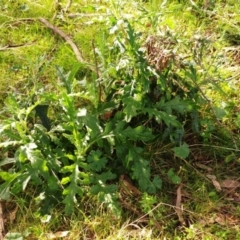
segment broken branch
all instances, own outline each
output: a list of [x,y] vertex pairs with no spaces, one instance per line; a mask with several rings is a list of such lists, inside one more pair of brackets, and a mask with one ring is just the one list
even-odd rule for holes
[[176,212],[179,220],[182,225],[186,225],[185,221],[183,217],[183,211],[181,207],[182,194],[181,192],[182,184],[180,184],[177,190],[176,208],[175,209]]
[[54,26],[45,19],[41,17],[37,19],[49,28],[55,33],[61,36],[71,47],[75,54],[78,61],[84,63],[84,61],[80,52],[76,45],[71,39],[68,35],[67,35],[61,30]]
[[2,51],[15,48],[23,47],[27,46],[32,45],[37,41],[35,39],[34,41],[30,43],[26,43],[14,45],[10,45],[10,44],[5,46],[1,48],[0,47],[0,51]]

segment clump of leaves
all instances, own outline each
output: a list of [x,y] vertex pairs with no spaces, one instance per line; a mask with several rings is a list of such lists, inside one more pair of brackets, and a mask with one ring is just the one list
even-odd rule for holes
[[[15,195],[27,189],[29,183],[37,189],[38,199],[42,203],[41,208],[43,212],[49,211],[51,206],[60,201],[65,205],[66,212],[70,213],[78,202],[78,198],[88,194],[97,194],[100,200],[118,214],[120,209],[117,200],[118,182],[119,176],[124,173],[136,182],[141,192],[154,193],[163,186],[160,176],[151,176],[150,161],[144,153],[146,144],[154,141],[171,142],[176,156],[186,158],[189,153],[188,145],[184,141],[184,132],[189,128],[198,132],[198,102],[201,97],[196,86],[192,87],[191,82],[196,79],[196,70],[194,66],[188,63],[180,66],[169,49],[164,52],[154,36],[147,44],[141,34],[137,33],[128,21],[118,21],[114,19],[112,23],[115,28],[116,37],[105,39],[112,46],[106,49],[100,46],[96,50],[98,63],[91,79],[84,78],[77,81],[75,77],[81,65],[76,64],[70,73],[66,73],[60,68],[56,68],[60,81],[56,86],[57,93],[41,91],[27,99],[18,99],[13,94],[9,94],[5,108],[8,112],[8,119],[4,120],[0,126],[1,141],[0,146],[6,157],[1,163],[0,179],[1,177],[0,194],[1,198],[8,199],[11,194]],[[173,182],[180,183],[172,168],[168,173]]]

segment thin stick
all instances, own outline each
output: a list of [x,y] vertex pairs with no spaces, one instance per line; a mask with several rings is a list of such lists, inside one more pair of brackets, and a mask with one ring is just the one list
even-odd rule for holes
[[[17,22],[26,21],[34,21],[38,19],[39,21],[49,28],[56,34],[61,36],[71,47],[78,61],[84,64],[88,65],[89,68],[94,72],[95,72],[95,69],[89,63],[85,62],[83,58],[81,53],[76,45],[68,35],[61,30],[54,26],[44,18],[40,17],[38,18],[23,18],[17,19]],[[29,45],[34,43],[35,41],[33,42],[28,44],[22,45],[24,44],[14,45],[8,45],[1,48],[0,47],[0,51],[3,51],[10,48],[25,46]],[[16,22],[16,20],[11,20],[7,22]],[[3,23],[1,26],[3,27]],[[71,3],[71,1],[68,2]],[[4,24],[6,24],[5,22]]]
[[5,16],[9,18],[11,18],[11,20],[5,21],[1,26],[0,24],[0,28],[1,28],[10,23],[17,24],[23,22],[32,22],[36,20],[35,18],[19,18],[15,19],[12,17],[0,14],[0,16],[4,16],[5,18]]
[[176,207],[175,210],[178,216],[179,220],[182,225],[186,225],[186,223],[183,217],[182,211],[183,212],[181,205],[182,196],[181,192],[182,184],[180,183],[178,188],[177,191]]
[[83,63],[85,62],[79,50],[76,45],[71,39],[68,35],[67,35],[61,30],[54,26],[45,19],[41,17],[37,19],[39,19],[40,23],[41,22],[47,26],[49,28],[55,33],[61,36],[71,47],[75,54],[78,61]]
[[95,72],[95,70],[89,63],[85,62],[82,56],[82,55],[79,50],[75,43],[72,41],[70,37],[61,30],[54,26],[45,19],[41,17],[37,19],[49,28],[55,33],[61,36],[71,47],[78,61],[82,63],[87,64],[90,69],[94,72]]
[[34,41],[30,43],[26,43],[14,45],[7,45],[1,48],[0,47],[0,51],[2,51],[15,48],[23,47],[33,45],[36,41],[35,39]]

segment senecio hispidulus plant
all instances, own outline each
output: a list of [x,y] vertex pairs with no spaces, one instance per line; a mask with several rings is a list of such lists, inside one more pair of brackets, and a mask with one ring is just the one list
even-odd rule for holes
[[27,96],[19,100],[14,94],[9,94],[5,103],[6,119],[1,122],[0,129],[1,140],[0,147],[5,158],[0,162],[1,171],[0,176],[1,181],[0,190],[1,199],[7,199],[12,195],[16,195],[25,190],[30,186],[35,188],[41,203],[41,207],[44,213],[57,202],[62,202],[65,206],[66,213],[70,213],[78,202],[78,198],[90,193],[98,196],[100,201],[103,202],[115,212],[119,213],[120,208],[118,202],[118,179],[121,174],[126,174],[135,181],[141,192],[154,193],[162,187],[161,176],[151,175],[150,160],[146,157],[145,150],[146,143],[158,142],[171,143],[176,157],[186,158],[189,153],[188,145],[184,141],[184,134],[187,127],[197,132],[199,127],[198,112],[198,102],[201,97],[196,86],[192,82],[198,77],[195,66],[187,62],[180,61],[173,49],[177,41],[169,32],[162,36],[146,36],[135,31],[133,25],[124,20],[118,21],[112,18],[112,26],[111,30],[114,34],[103,40],[108,43],[104,48],[100,45],[94,50],[98,64],[95,73],[82,79],[76,79],[76,75],[82,64],[75,64],[70,73],[66,73],[59,67],[57,68],[60,84],[56,84],[56,92],[39,91],[33,96]]

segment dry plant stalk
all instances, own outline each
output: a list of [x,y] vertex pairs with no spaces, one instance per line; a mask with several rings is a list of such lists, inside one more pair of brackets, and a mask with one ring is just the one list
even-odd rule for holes
[[150,65],[154,66],[156,70],[160,71],[160,72],[167,68],[169,63],[172,58],[173,60],[173,54],[168,50],[165,42],[163,41],[165,40],[158,39],[154,36],[149,36],[147,40],[146,39],[147,58],[148,61]]
[[2,51],[16,48],[28,46],[32,45],[37,41],[35,40],[29,43],[27,43],[12,45],[10,44],[5,46],[1,48],[0,47],[0,51]]
[[175,209],[176,212],[179,220],[182,225],[186,225],[186,223],[183,217],[183,211],[181,205],[182,195],[181,191],[182,187],[182,184],[180,184],[177,190],[176,208]]

